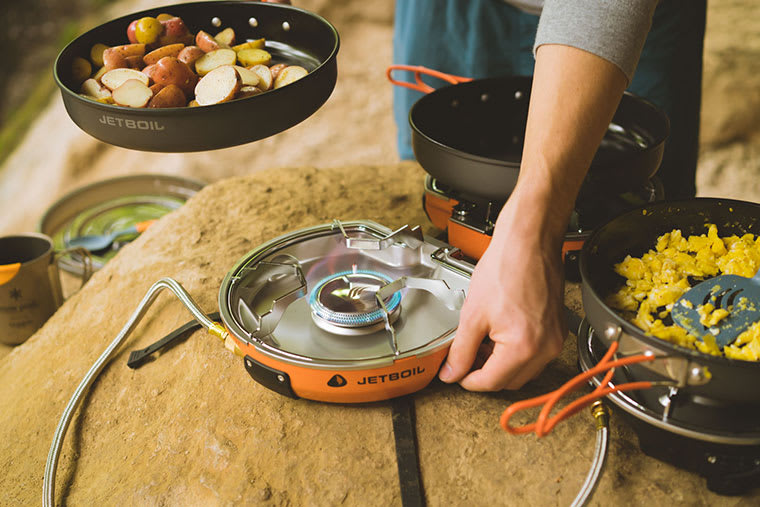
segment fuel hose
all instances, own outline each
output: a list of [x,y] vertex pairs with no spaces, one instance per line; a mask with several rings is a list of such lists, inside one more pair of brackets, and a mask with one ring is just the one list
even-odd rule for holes
[[591,407],[591,413],[595,420],[597,429],[594,455],[590,469],[582,486],[579,492],[570,507],[582,507],[587,505],[597,487],[605,465],[608,452],[609,438],[609,411],[601,400],[597,400]]
[[200,309],[192,298],[179,283],[170,278],[163,278],[152,285],[118,335],[96,361],[88,371],[70,399],[62,414],[52,441],[46,463],[43,481],[43,493],[42,502],[44,507],[53,507],[55,503],[55,478],[59,458],[66,432],[70,424],[73,415],[87,391],[107,364],[113,357],[120,346],[135,328],[162,290],[167,289],[171,290],[189,310],[197,321],[211,334],[226,341],[228,337],[227,331],[220,325],[208,318]]

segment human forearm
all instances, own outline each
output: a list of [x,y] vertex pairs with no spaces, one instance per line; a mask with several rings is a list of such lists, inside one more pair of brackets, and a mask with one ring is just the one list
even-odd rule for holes
[[[617,66],[585,51],[563,45],[543,45],[537,50],[535,70],[519,178],[507,207],[520,211],[520,220],[509,224],[510,233],[540,231],[549,238],[558,238],[564,234],[575,199],[590,163],[615,111],[626,85],[626,77]],[[497,222],[497,237],[509,214],[504,214]]]
[[[459,330],[439,377],[446,382],[459,381],[463,387],[472,390],[518,389],[541,371],[548,362],[559,354],[567,330],[562,311],[563,281],[560,254],[560,247],[577,194],[589,165],[616,108],[626,83],[626,78],[618,67],[592,54],[566,46],[543,45],[538,51],[520,173],[516,187],[499,215],[491,243],[476,267],[465,304],[460,315]],[[480,369],[470,371],[485,335],[490,337],[494,348]]]

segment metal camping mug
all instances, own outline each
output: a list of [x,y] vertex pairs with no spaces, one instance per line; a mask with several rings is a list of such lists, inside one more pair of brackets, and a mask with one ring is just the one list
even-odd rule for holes
[[76,253],[85,267],[82,284],[86,282],[92,271],[89,253],[81,249],[66,250],[56,253],[51,239],[46,235],[35,233],[22,234],[0,237],[0,342],[9,345],[21,344],[42,326],[64,301],[58,267],[58,262],[62,255]]

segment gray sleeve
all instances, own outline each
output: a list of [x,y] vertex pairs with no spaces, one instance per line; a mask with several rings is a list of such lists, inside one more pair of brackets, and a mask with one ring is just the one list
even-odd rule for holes
[[534,54],[538,47],[544,44],[560,44],[570,46],[587,51],[615,64],[625,73],[629,82],[632,78],[651,24],[653,14],[658,0],[546,0],[541,14],[534,46]]

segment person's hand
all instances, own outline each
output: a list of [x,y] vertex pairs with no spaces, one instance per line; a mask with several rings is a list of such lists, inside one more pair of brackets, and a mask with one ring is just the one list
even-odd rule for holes
[[[564,314],[562,309],[564,278],[560,254],[561,244],[544,232],[527,226],[530,208],[519,211],[517,202],[510,200],[501,213],[491,244],[475,268],[465,303],[461,311],[459,326],[446,361],[439,375],[444,382],[459,382],[466,389],[474,391],[494,391],[504,389],[517,389],[540,373],[549,361],[558,355],[567,332]],[[477,357],[487,357],[482,367],[469,372]],[[482,344],[487,335],[493,343]]]

